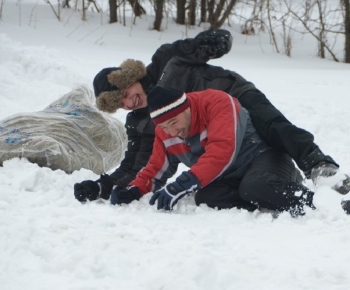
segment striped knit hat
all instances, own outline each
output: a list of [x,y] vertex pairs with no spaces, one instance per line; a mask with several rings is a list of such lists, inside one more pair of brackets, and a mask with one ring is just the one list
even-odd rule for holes
[[190,106],[190,102],[183,91],[168,87],[162,87],[156,86],[148,95],[148,104],[150,112],[150,116],[155,124],[159,124],[164,122],[176,116],[182,112]]

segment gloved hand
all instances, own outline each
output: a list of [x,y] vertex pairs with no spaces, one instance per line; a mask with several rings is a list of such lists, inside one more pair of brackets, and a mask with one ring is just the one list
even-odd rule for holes
[[213,30],[208,30],[200,33],[194,38],[197,42],[199,47],[196,52],[197,58],[204,59],[208,59],[219,58],[226,54],[231,50],[232,44],[232,36],[230,32],[226,30],[222,29],[217,29]]
[[350,216],[350,200],[343,200],[341,203],[341,205],[346,214],[349,214]]
[[97,181],[87,180],[80,183],[76,183],[74,186],[74,194],[76,199],[81,202],[85,202],[87,199],[91,201],[95,200],[98,198],[109,199],[110,194],[113,186],[113,182],[109,175],[105,174],[100,176],[100,179],[96,180]]
[[115,205],[116,204],[120,205],[124,203],[124,204],[128,204],[132,202],[134,200],[139,200],[142,196],[142,194],[138,187],[134,186],[129,187],[125,189],[115,186],[117,187],[114,187],[111,194],[111,198],[110,200],[111,204]]
[[76,199],[81,202],[85,202],[87,199],[92,200],[98,199],[97,198],[99,194],[100,188],[97,182],[91,180],[87,180],[80,183],[78,183],[74,184],[74,194]]
[[157,208],[158,210],[163,209],[168,210],[172,210],[174,205],[183,197],[187,194],[197,190],[200,186],[200,182],[194,175],[189,172],[185,171],[180,176],[176,178],[176,181],[166,185],[161,189],[157,191],[153,195],[150,200],[150,205],[154,205],[156,200],[158,201]]

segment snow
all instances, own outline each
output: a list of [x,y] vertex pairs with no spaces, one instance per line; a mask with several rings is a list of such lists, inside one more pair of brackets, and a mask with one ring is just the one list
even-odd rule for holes
[[[350,271],[347,265],[350,259],[350,217],[341,210],[340,201],[350,197],[339,195],[326,184],[315,189],[309,180],[307,185],[314,190],[316,210],[307,209],[305,217],[293,219],[286,212],[274,220],[269,213],[256,212],[252,213],[235,209],[218,211],[205,206],[195,207],[192,196],[182,199],[172,213],[160,212],[148,205],[149,194],[137,202],[121,207],[99,202],[92,202],[82,205],[73,198],[73,184],[88,179],[96,180],[98,176],[84,169],[69,175],[59,170],[55,171],[32,164],[25,160],[14,159],[5,162],[0,169],[0,286],[1,290],[80,289],[174,290],[265,289],[332,289],[341,290],[350,289]],[[145,15],[133,25],[129,17],[125,27],[118,23],[109,26],[107,14],[88,12],[88,21],[83,24],[79,11],[63,9],[60,23],[54,16],[49,5],[32,0],[24,1],[8,0],[4,2],[0,28],[0,120],[18,112],[32,112],[41,110],[78,84],[87,84],[92,90],[92,78],[102,67],[117,66],[127,58],[139,59],[148,64],[153,53],[161,44],[182,38],[195,36],[203,27],[186,28],[175,24],[169,19],[163,32],[150,31],[154,18]],[[312,132],[316,142],[326,154],[330,154],[340,165],[343,172],[350,173],[350,140],[349,113],[350,65],[316,58],[313,39],[295,36],[291,58],[274,53],[267,35],[242,36],[237,25],[228,28],[234,36],[233,48],[229,54],[212,63],[238,72],[253,83],[295,124]],[[121,110],[114,116],[124,122],[126,112]],[[342,57],[342,46],[337,49],[338,57]],[[107,11],[107,2],[103,1],[103,9]]]

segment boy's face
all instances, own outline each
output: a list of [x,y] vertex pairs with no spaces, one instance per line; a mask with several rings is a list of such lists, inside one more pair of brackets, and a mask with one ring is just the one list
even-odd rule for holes
[[166,133],[172,136],[173,137],[179,137],[183,139],[187,138],[190,130],[191,124],[191,112],[190,107],[186,109],[186,110],[179,114],[177,116],[157,125],[159,127]]
[[136,83],[132,85],[126,89],[123,90],[122,95],[123,93],[123,98],[121,101],[121,108],[127,110],[135,110],[147,107],[147,97],[145,92],[144,91],[140,82],[136,82]]

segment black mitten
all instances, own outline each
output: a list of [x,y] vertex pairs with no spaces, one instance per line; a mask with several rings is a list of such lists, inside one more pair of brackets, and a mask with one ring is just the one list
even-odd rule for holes
[[87,199],[92,200],[98,199],[97,198],[99,194],[100,188],[97,182],[91,180],[87,180],[80,183],[76,183],[74,186],[74,194],[76,199],[81,202],[85,202]]
[[350,200],[343,200],[341,203],[341,205],[346,214],[349,214],[350,216]]
[[106,174],[100,176],[100,179],[96,180],[97,181],[87,180],[80,183],[76,183],[74,186],[74,194],[76,199],[81,202],[86,202],[84,201],[88,200],[92,201],[97,199],[98,198],[109,199],[113,186],[113,180]]
[[131,186],[130,188],[124,189],[116,187],[112,190],[111,198],[110,200],[111,204],[115,205],[116,204],[120,205],[123,204],[128,204],[132,202],[134,200],[139,200],[142,196],[142,194],[140,190],[135,186]]
[[230,32],[226,30],[222,29],[217,29],[213,30],[209,30],[199,33],[195,38],[198,44],[198,48],[196,54],[197,58],[204,59],[208,59],[219,58],[225,54],[229,52],[232,46],[232,36]]

